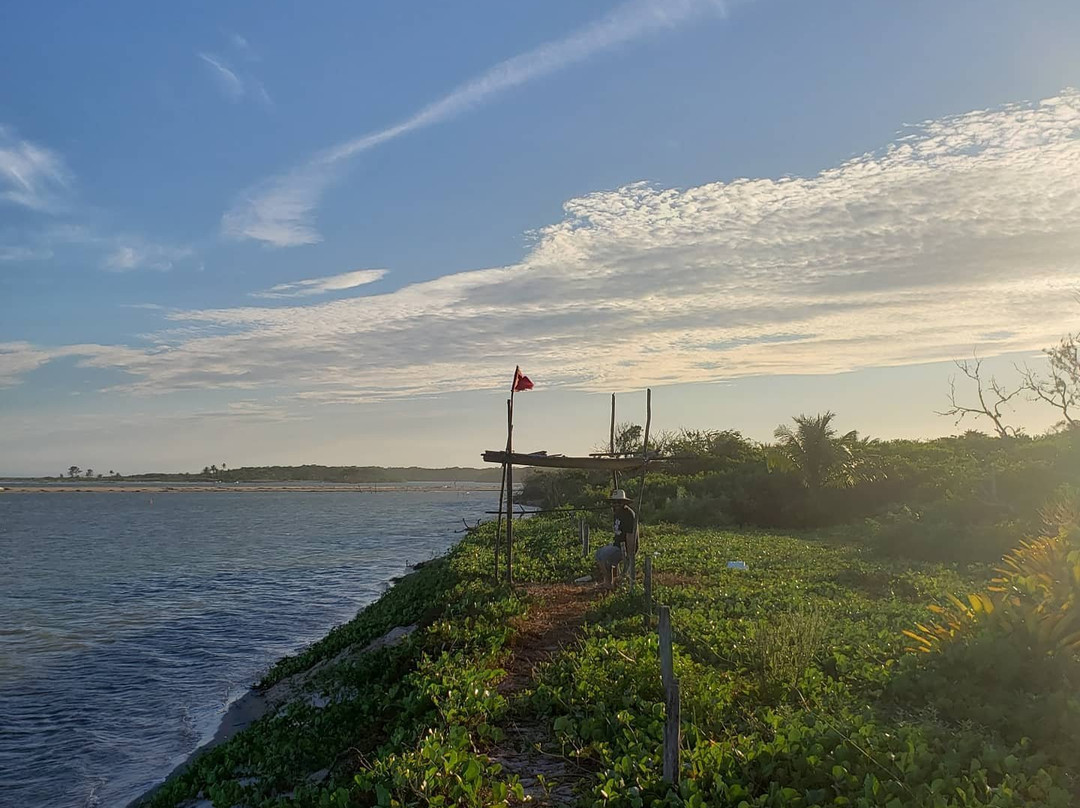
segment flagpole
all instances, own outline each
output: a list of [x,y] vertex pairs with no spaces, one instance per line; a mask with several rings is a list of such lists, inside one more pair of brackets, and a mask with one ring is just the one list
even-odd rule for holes
[[514,393],[512,388],[510,397],[507,401],[508,429],[507,437],[506,488],[506,509],[507,517],[506,534],[507,538],[506,557],[506,579],[509,584],[513,584],[513,475],[511,457],[513,446],[512,442],[513,424],[513,401]]
[[501,542],[502,528],[503,508],[506,480],[506,464],[504,463],[501,470],[501,483],[497,522],[497,530],[493,546],[494,568],[494,583],[498,586],[500,575],[499,552],[499,547]]

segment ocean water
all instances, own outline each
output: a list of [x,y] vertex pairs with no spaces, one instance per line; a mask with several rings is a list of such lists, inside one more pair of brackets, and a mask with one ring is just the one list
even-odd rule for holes
[[227,705],[245,691],[274,660],[320,637],[380,595],[408,565],[440,554],[455,542],[464,517],[472,522],[496,504],[497,494],[460,485],[449,491],[353,492],[11,493],[0,494],[0,804],[27,808],[63,806],[122,806],[149,788],[213,734]]

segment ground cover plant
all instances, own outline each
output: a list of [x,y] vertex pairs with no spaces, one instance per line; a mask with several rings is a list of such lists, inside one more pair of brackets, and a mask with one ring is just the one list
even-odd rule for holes
[[[151,806],[174,806],[201,795],[217,806],[508,805],[547,799],[522,787],[525,773],[502,764],[509,734],[526,721],[543,728],[543,755],[565,762],[579,804],[599,806],[1066,806],[1077,797],[1076,763],[1080,725],[1075,654],[1044,655],[1002,640],[979,622],[928,652],[913,650],[911,633],[931,625],[953,601],[1000,585],[1001,574],[986,565],[949,565],[884,557],[872,547],[826,535],[648,526],[641,550],[654,555],[656,599],[670,606],[676,634],[676,673],[682,681],[683,767],[676,787],[659,778],[663,708],[655,633],[643,629],[641,587],[597,597],[589,586],[580,587],[585,627],[521,683],[505,687],[524,621],[541,606],[536,593],[587,572],[572,516],[556,515],[522,521],[515,533],[517,579],[535,582],[525,589],[491,584],[491,527],[475,531],[448,555],[405,579],[355,620],[269,673],[268,684],[368,643],[393,626],[418,622],[423,626],[402,644],[328,666],[316,680],[321,702],[298,701],[205,755],[147,801]],[[1021,575],[1015,583],[1037,589],[1039,583]],[[746,561],[746,571],[726,568],[733,559]]]

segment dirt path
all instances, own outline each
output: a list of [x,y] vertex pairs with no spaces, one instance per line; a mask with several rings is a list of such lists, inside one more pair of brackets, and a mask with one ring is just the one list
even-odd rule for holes
[[[549,585],[529,584],[522,586],[532,601],[527,615],[515,624],[518,632],[511,647],[512,657],[507,666],[507,676],[499,685],[499,691],[510,700],[534,685],[537,667],[580,637],[588,609],[604,593],[594,585],[553,584]],[[504,728],[508,737],[490,756],[492,760],[501,764],[506,772],[518,775],[531,804],[538,806],[569,806],[575,802],[574,785],[588,773],[562,756],[554,741],[550,727],[546,722],[524,718],[511,719]]]

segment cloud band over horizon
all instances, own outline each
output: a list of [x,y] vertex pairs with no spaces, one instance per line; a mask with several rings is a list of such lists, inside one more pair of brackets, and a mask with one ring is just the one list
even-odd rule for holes
[[[170,311],[166,317],[177,327],[152,336],[149,347],[90,345],[48,348],[20,343],[0,344],[0,383],[11,383],[56,357],[78,357],[83,367],[122,371],[129,380],[110,389],[151,395],[212,388],[259,391],[299,402],[345,403],[441,392],[493,389],[503,385],[506,368],[524,362],[539,385],[580,390],[634,389],[650,385],[716,381],[752,375],[823,373],[936,361],[966,356],[978,345],[986,355],[1038,350],[1080,325],[1074,294],[1080,283],[1080,92],[1068,89],[1056,98],[926,121],[878,152],[865,154],[811,177],[743,179],[672,190],[636,183],[567,201],[563,220],[542,229],[534,248],[516,265],[460,272],[384,293],[308,304]],[[294,293],[334,277],[282,284]]]

